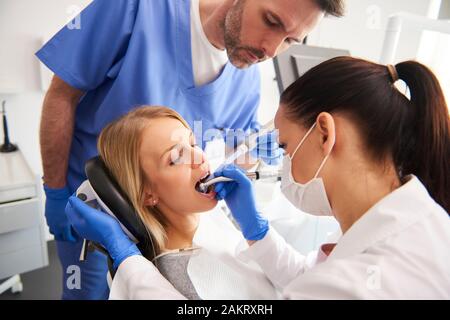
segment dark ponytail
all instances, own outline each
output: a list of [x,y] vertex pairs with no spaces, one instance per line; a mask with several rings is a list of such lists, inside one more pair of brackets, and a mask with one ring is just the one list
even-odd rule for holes
[[[430,194],[446,211],[450,213],[450,124],[449,113],[442,90],[437,79],[428,68],[417,62],[409,61],[398,64],[395,69],[368,61],[349,57],[339,57],[327,61],[311,69],[295,82],[282,94],[281,102],[287,109],[288,115],[293,119],[301,122],[307,127],[311,126],[321,112],[342,112],[352,117],[358,125],[368,151],[373,159],[381,161],[392,158],[400,177],[410,174],[416,175],[426,187]],[[411,96],[410,100],[394,86],[396,76],[394,71],[408,85]]]
[[450,128],[449,113],[442,90],[436,77],[426,66],[414,61],[407,61],[397,65],[396,68],[400,79],[406,83],[409,89],[411,97],[410,103],[415,113],[414,119],[409,129],[411,135],[415,140],[407,157],[402,157],[401,153],[402,149],[400,145],[394,158],[397,162],[402,164],[402,170],[406,173],[413,173],[423,182],[434,199],[450,213]]

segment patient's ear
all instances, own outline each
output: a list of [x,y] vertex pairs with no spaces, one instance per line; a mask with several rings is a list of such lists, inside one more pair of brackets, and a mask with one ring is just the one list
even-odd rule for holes
[[153,193],[151,187],[145,187],[144,192],[144,205],[147,206],[153,206],[157,205],[158,202],[158,198],[154,192]]
[[151,195],[152,194],[150,194],[146,192],[144,192],[144,205],[147,206],[151,206],[152,200],[153,199]]

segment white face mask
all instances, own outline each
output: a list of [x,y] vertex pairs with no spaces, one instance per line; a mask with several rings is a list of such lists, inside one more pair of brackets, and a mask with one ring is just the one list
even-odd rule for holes
[[300,147],[315,127],[315,123],[305,135],[296,148],[291,156],[288,154],[284,157],[283,162],[281,186],[282,192],[285,196],[296,208],[310,214],[320,216],[333,216],[332,211],[326,192],[322,178],[318,177],[331,152],[325,157],[318,169],[312,180],[304,184],[297,183],[294,179],[292,173],[292,160]]

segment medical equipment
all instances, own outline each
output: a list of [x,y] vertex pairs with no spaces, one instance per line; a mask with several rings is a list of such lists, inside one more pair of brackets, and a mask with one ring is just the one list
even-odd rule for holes
[[310,69],[325,61],[338,56],[349,56],[350,52],[346,50],[328,48],[312,46],[300,44],[296,44],[291,46],[287,51],[279,55],[273,59],[276,73],[276,77],[280,93],[287,89],[290,85]]
[[[85,166],[85,172],[88,179],[81,184],[76,193],[78,197],[92,207],[102,210],[118,220],[122,228],[131,240],[135,242],[143,255],[150,260],[154,258],[156,254],[152,238],[136,211],[125,194],[112,176],[100,157],[94,157],[87,162]],[[102,247],[97,244],[91,244],[88,240],[84,240],[80,256],[80,261],[85,261],[88,249],[96,249],[106,254],[108,253]],[[114,275],[111,258],[109,257],[109,262],[111,274]]]
[[[399,59],[402,60],[406,53],[399,52],[402,47],[402,43],[411,41],[411,35],[420,36],[422,40],[416,45],[417,52],[408,52],[408,57],[414,55],[415,59],[431,68],[441,83],[441,85],[448,102],[450,99],[450,86],[448,85],[450,78],[448,75],[448,51],[450,50],[448,44],[448,39],[450,35],[450,20],[433,19],[428,17],[406,13],[400,13],[391,16],[388,21],[380,59],[380,63],[385,64],[395,64]],[[410,94],[409,90],[405,83],[399,82],[398,89],[410,99]]]
[[268,133],[273,130],[274,130],[274,122],[275,121],[271,120],[262,127],[259,131],[252,134],[247,138],[245,142],[244,142],[238,146],[233,154],[226,159],[222,165],[226,165],[234,163],[239,157],[245,154],[249,151],[257,147],[257,141],[258,137],[262,136]]
[[0,279],[9,279],[0,283],[0,294],[10,288],[13,293],[22,292],[23,286],[19,275],[48,265],[48,256],[45,225],[42,212],[42,189],[40,176],[34,174],[21,151],[0,153]]
[[[221,165],[221,167],[232,164],[240,157],[257,147],[258,143],[258,138],[274,130],[274,122],[275,121],[271,120],[262,127],[259,131],[249,135],[245,142],[241,143],[236,149],[233,154],[226,158],[224,162]],[[222,178],[224,177],[215,178],[211,175],[204,180],[199,183],[196,188],[199,192],[203,193],[207,193],[212,190],[209,187],[216,183],[220,182],[231,181],[230,179]],[[277,174],[267,173],[253,172],[246,175],[253,180],[272,178],[277,176]]]
[[[249,179],[253,181],[260,180],[267,180],[272,179],[276,181],[281,181],[281,173],[279,169],[278,171],[272,172],[261,172],[257,171],[253,172],[247,172],[246,175]],[[232,179],[224,177],[218,177],[214,178],[212,175],[211,178],[210,178],[204,182],[199,184],[197,190],[203,193],[207,193],[212,190],[209,188],[211,187],[215,184],[221,182],[226,182],[233,181]]]
[[0,152],[3,153],[8,153],[13,152],[18,150],[17,146],[11,143],[9,139],[8,125],[7,124],[6,111],[5,107],[6,101],[2,101],[2,111],[4,139],[4,144],[0,146]]
[[315,174],[308,182],[302,183],[295,181],[292,172],[292,160],[299,149],[310,135],[314,128],[316,127],[316,123],[314,123],[299,143],[292,154],[293,155],[286,154],[283,161],[283,165],[281,186],[281,190],[285,197],[298,209],[302,211],[307,212],[313,215],[322,216],[333,216],[332,209],[325,188],[322,178],[318,176],[330,155],[335,143],[333,139],[333,145],[327,155],[325,156]]
[[380,63],[385,64],[390,64],[394,63],[395,55],[399,45],[402,31],[406,31],[409,35],[413,31],[433,31],[446,34],[450,34],[450,22],[445,20],[438,20],[407,13],[400,13],[390,17],[388,23],[385,36]]

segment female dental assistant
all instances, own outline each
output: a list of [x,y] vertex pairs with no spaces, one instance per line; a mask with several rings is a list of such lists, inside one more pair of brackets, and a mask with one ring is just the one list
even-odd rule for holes
[[[96,144],[99,133],[108,124],[133,108],[142,105],[161,105],[174,107],[194,129],[198,141],[204,147],[209,138],[224,134],[228,129],[247,131],[254,128],[260,93],[260,75],[256,63],[272,57],[288,48],[291,43],[302,40],[325,14],[342,15],[342,0],[283,0],[279,1],[241,0],[114,0],[94,0],[79,16],[79,26],[70,24],[62,29],[37,53],[37,57],[56,74],[44,102],[41,125],[41,151],[44,170],[44,185],[46,196],[45,214],[51,233],[55,235],[59,256],[63,267],[64,285],[72,274],[67,269],[77,264],[82,272],[80,289],[70,289],[64,286],[63,299],[107,299],[108,289],[106,281],[107,265],[103,256],[94,252],[83,265],[78,263],[82,243],[63,213],[69,197],[85,179],[84,166],[86,161],[97,154]],[[258,149],[257,156],[269,163],[276,163],[282,153],[277,147],[271,150]]]
[[[450,121],[443,93],[436,78],[428,68],[416,62],[410,61],[388,67],[353,58],[345,57],[330,60],[310,70],[283,93],[275,123],[279,131],[279,141],[286,151],[283,168],[282,190],[288,200],[301,210],[316,215],[334,215],[340,225],[343,236],[336,244],[324,244],[318,252],[304,257],[287,244],[270,226],[268,222],[256,209],[251,183],[239,168],[231,165],[215,173],[235,180],[215,186],[220,198],[224,198],[248,243],[238,250],[242,261],[250,259],[257,262],[268,277],[289,299],[450,299],[450,221],[448,214],[450,207]],[[100,242],[108,249],[119,266],[113,285],[126,286],[130,298],[177,298],[181,297],[158,274],[152,264],[136,254],[135,250],[113,219],[90,208],[74,197],[69,202],[67,213],[75,229],[81,234]],[[411,98],[405,97],[393,84],[401,78],[409,87]]]

